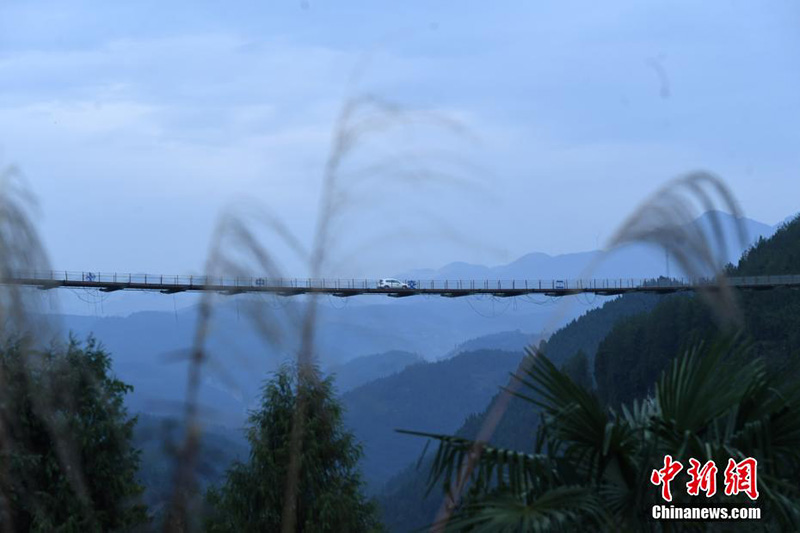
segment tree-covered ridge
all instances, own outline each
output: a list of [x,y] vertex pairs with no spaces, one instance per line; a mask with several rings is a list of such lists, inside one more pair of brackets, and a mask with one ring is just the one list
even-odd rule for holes
[[[716,505],[757,506],[763,511],[759,525],[767,530],[796,531],[800,525],[800,494],[796,481],[800,466],[800,383],[767,372],[763,359],[750,355],[748,344],[729,338],[713,343],[700,343],[676,357],[654,384],[654,394],[643,401],[634,401],[617,410],[609,409],[594,393],[579,385],[549,361],[545,355],[531,350],[522,378],[521,397],[543,411],[543,422],[539,427],[536,446],[531,452],[484,447],[468,479],[468,489],[447,526],[451,531],[716,531],[714,522],[659,522],[651,519],[653,504],[664,504],[660,489],[651,482],[653,471],[663,465],[666,454],[688,467],[690,459],[719,464],[720,476],[728,461],[740,462],[750,458],[757,460],[759,500],[755,503],[744,494],[730,495],[721,489],[714,495],[689,495],[683,480],[672,483],[671,504],[686,505],[709,502]],[[440,442],[431,470],[431,484],[448,489],[459,484],[456,473],[476,445],[467,439],[442,435],[426,435]]]
[[[586,357],[591,369],[596,351],[602,340],[621,319],[639,314],[653,308],[663,297],[654,294],[634,293],[607,302],[601,307],[593,309],[556,331],[546,342],[540,343],[539,348],[558,366],[567,365],[576,354],[581,353]],[[538,413],[531,411],[529,404],[512,399],[506,412],[490,442],[498,446],[519,449],[530,449],[533,445]],[[477,436],[480,426],[491,407],[491,403],[485,410],[466,419],[456,434],[469,438]],[[495,394],[493,402],[498,398]]]
[[[559,365],[568,364],[571,358],[581,352],[591,361],[597,347],[618,320],[651,309],[663,297],[649,294],[631,294],[606,302],[602,307],[590,310],[554,333],[542,347],[553,361],[557,361]],[[384,522],[392,531],[409,531],[429,524],[442,500],[441,492],[433,491],[428,495],[427,479],[431,458],[418,465],[415,460],[389,482],[379,496]],[[520,399],[513,397],[491,440],[495,446],[521,450],[533,450],[539,418],[539,411]],[[497,393],[481,412],[468,416],[455,434],[464,438],[475,438],[486,416],[497,397]],[[506,374],[504,384],[508,379]]]
[[146,510],[139,502],[143,489],[136,479],[140,460],[138,451],[131,446],[135,417],[129,416],[123,402],[132,387],[116,379],[111,373],[111,358],[92,337],[83,344],[72,338],[66,346],[56,346],[43,350],[34,350],[23,340],[9,340],[0,350],[0,373],[3,377],[3,388],[0,392],[0,421],[4,432],[0,448],[1,494],[7,497],[0,508],[0,529],[18,531],[106,531],[125,530],[147,522]]
[[[648,388],[679,350],[702,338],[712,338],[719,333],[719,328],[710,309],[700,297],[679,295],[665,299],[649,312],[619,321],[600,345],[595,362],[595,376],[600,396],[613,405],[639,398],[651,392]],[[800,293],[792,289],[774,289],[763,291],[743,291],[736,294],[744,319],[743,331],[753,344],[752,355],[763,357],[766,365],[775,371],[796,375],[800,353]],[[729,269],[729,274],[734,276],[800,274],[800,217],[784,225],[771,239],[762,239],[744,255],[738,265]]]
[[542,347],[551,361],[558,366],[562,365],[572,356],[580,351],[584,352],[592,365],[599,344],[618,321],[622,318],[648,311],[654,307],[663,297],[656,294],[638,293],[631,293],[607,302],[602,306],[588,311],[584,314],[553,333]]
[[400,350],[392,350],[385,352],[357,357],[342,364],[331,367],[327,372],[334,376],[336,388],[340,395],[367,383],[396,373],[411,365],[423,363],[424,359],[418,354]]
[[259,408],[251,413],[247,435],[251,447],[248,461],[233,463],[221,487],[209,489],[207,500],[213,510],[206,522],[207,530],[228,532],[251,531],[281,531],[286,494],[292,430],[299,397],[306,398],[306,406],[302,438],[298,497],[294,507],[297,531],[342,531],[365,532],[381,530],[374,505],[362,495],[362,482],[358,467],[361,450],[353,435],[344,428],[342,408],[334,394],[332,378],[320,379],[317,372],[301,373],[290,367],[283,367],[265,384]]
[[460,353],[487,349],[494,350],[500,350],[512,352],[521,352],[527,346],[538,341],[540,337],[537,335],[524,333],[518,329],[513,331],[506,331],[497,333],[493,333],[472,338],[460,343],[450,352],[444,357],[446,358],[454,356]]
[[480,350],[461,354],[446,360],[412,365],[393,375],[373,381],[342,395],[341,400],[346,409],[345,422],[364,445],[364,456],[362,463],[365,480],[371,489],[376,491],[406,465],[417,459],[424,445],[417,439],[398,435],[395,429],[412,427],[432,431],[442,427],[446,431],[455,431],[467,415],[481,411],[500,387],[507,382],[509,372],[516,368],[522,358],[522,354],[497,350]]
[[[165,418],[139,413],[133,436],[133,445],[141,451],[141,460],[137,478],[145,488],[142,498],[152,517],[152,527],[160,529],[173,494],[178,449],[177,445],[187,429],[181,418]],[[197,452],[194,477],[197,488],[204,492],[209,486],[221,483],[224,479],[227,468],[236,460],[247,456],[250,449],[241,430],[205,424]]]
[[760,275],[777,275],[796,274],[800,273],[800,214],[790,221],[784,224],[768,239],[761,238],[752,248],[745,252],[737,267],[733,271],[733,275],[745,276]]
[[665,366],[667,361],[676,354],[689,338],[700,339],[715,328],[713,322],[704,304],[691,297],[678,295],[665,299],[651,311],[624,318],[617,323],[599,346],[595,360],[594,375],[601,398],[610,405],[616,405],[634,398],[641,398],[650,392],[655,379]]
[[[663,297],[652,295],[626,295],[586,314],[555,333],[543,347],[543,353],[558,366],[570,371],[571,358],[582,349],[589,359],[594,356],[593,372],[601,399],[614,405],[629,403],[654,391],[654,383],[676,355],[699,339],[712,338],[719,333],[711,313],[702,299],[687,295]],[[753,340],[749,352],[752,357],[763,356],[763,364],[776,373],[794,370],[792,363],[800,353],[800,294],[790,289],[740,293],[739,300],[745,319],[745,332]],[[388,485],[381,499],[387,524],[402,532],[429,523],[442,500],[440,491],[424,499],[419,496],[430,462],[417,469],[412,465]],[[800,274],[800,220],[796,219],[780,229],[772,238],[760,240],[728,274],[734,275]],[[490,441],[494,446],[525,451],[532,450],[540,411],[526,402],[514,398]],[[456,435],[468,439],[476,436],[484,415],[468,418]]]

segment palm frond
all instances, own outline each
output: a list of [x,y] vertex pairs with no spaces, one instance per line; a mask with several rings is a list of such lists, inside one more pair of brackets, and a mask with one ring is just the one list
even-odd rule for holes
[[634,434],[625,417],[612,417],[596,396],[576,383],[565,373],[561,371],[543,354],[533,349],[528,349],[528,355],[522,367],[523,375],[516,376],[523,386],[530,390],[529,394],[518,392],[514,394],[542,408],[553,429],[553,437],[565,445],[565,455],[572,460],[589,476],[599,476],[612,457],[631,453]]
[[[659,499],[650,482],[650,474],[668,452],[683,462],[689,457],[725,464],[729,457],[738,460],[754,456],[759,462],[759,489],[771,524],[787,530],[799,530],[800,516],[800,489],[790,481],[800,474],[800,383],[778,383],[768,374],[762,361],[751,356],[750,345],[736,337],[726,336],[715,342],[699,343],[675,358],[660,376],[652,396],[614,410],[606,408],[595,395],[579,386],[542,354],[532,349],[515,377],[523,387],[511,393],[540,410],[541,421],[538,428],[534,455],[500,449],[459,437],[417,432],[403,432],[437,440],[439,445],[429,480],[431,487],[441,482],[449,495],[450,487],[470,487],[466,500],[455,507],[453,518],[434,526],[448,530],[493,531],[547,531],[601,529],[649,530],[655,527],[648,520],[650,507]],[[703,529],[703,524],[684,524],[688,530]],[[472,471],[462,467],[474,463]],[[460,479],[468,471],[469,479]]]
[[701,343],[687,350],[680,356],[674,359],[656,383],[654,398],[661,422],[662,436],[667,438],[669,446],[674,446],[678,441],[685,440],[688,436],[697,435],[713,425],[714,420],[726,413],[734,412],[765,377],[762,363],[758,360],[745,360],[747,345],[738,343],[735,338],[726,338],[711,344]]
[[483,501],[468,504],[464,507],[463,512],[456,516],[447,524],[446,531],[502,532],[530,531],[535,532],[548,532],[611,529],[612,522],[601,501],[590,488],[578,486],[562,486],[547,490],[539,494],[528,493],[523,499],[512,493],[499,493]]
[[495,487],[517,494],[523,494],[539,483],[543,479],[552,479],[558,476],[554,463],[550,457],[540,454],[530,454],[517,451],[493,447],[461,437],[405,430],[396,430],[400,433],[433,439],[440,442],[429,475],[429,491],[441,482],[447,488],[453,483],[460,484],[461,468],[469,454],[475,453],[476,445],[482,450],[472,473],[472,482],[482,490]]

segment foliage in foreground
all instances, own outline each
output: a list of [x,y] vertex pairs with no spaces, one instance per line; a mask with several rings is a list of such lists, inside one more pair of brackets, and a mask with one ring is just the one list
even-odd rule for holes
[[[612,406],[629,403],[635,398],[641,399],[653,392],[652,385],[682,347],[691,344],[692,340],[714,338],[722,325],[716,319],[715,314],[705,303],[704,299],[688,295],[675,294],[663,298],[651,311],[615,321],[614,327],[599,344],[593,369],[600,398]],[[737,298],[743,321],[741,329],[752,343],[751,353],[763,358],[768,371],[778,374],[793,374],[796,380],[800,378],[800,294],[796,289],[776,288],[768,291],[737,291]],[[741,276],[790,275],[800,272],[800,216],[784,224],[770,239],[762,239],[743,255],[737,266],[726,268],[726,276]]]
[[305,428],[303,435],[300,481],[296,511],[298,531],[342,531],[359,532],[381,530],[375,506],[362,495],[362,482],[357,466],[362,452],[353,435],[344,429],[342,418],[342,409],[334,395],[331,378],[320,379],[317,373],[302,378],[291,368],[283,367],[264,385],[260,409],[251,413],[247,435],[251,448],[249,462],[236,462],[229,470],[223,486],[209,490],[207,500],[213,510],[206,524],[208,531],[280,531],[285,496],[293,419],[299,395],[304,395],[307,402]]
[[132,432],[137,419],[129,417],[123,403],[124,397],[133,388],[110,375],[111,357],[90,337],[84,345],[71,338],[66,347],[54,347],[40,352],[27,349],[25,343],[19,340],[7,342],[0,350],[0,374],[4,380],[0,392],[0,426],[5,432],[0,443],[0,492],[4,504],[0,509],[0,529],[11,531],[102,531],[125,530],[147,522],[146,508],[138,502],[143,489],[135,479],[140,453],[131,446]]
[[[666,453],[688,466],[688,457],[723,465],[730,459],[756,458],[758,462],[758,485],[763,518],[758,527],[770,525],[785,530],[798,530],[800,523],[800,490],[796,482],[800,467],[800,384],[779,382],[765,371],[762,359],[748,357],[747,348],[730,340],[711,345],[699,344],[672,361],[655,385],[654,394],[642,402],[635,401],[617,411],[606,408],[592,392],[580,386],[540,353],[529,351],[522,383],[527,391],[519,396],[543,410],[534,454],[486,446],[469,478],[469,492],[448,524],[448,529],[483,531],[545,531],[596,530],[657,531],[670,526],[671,530],[712,530],[714,523],[661,523],[650,520],[651,505],[662,502],[659,488],[650,483],[651,471],[662,467]],[[441,442],[430,475],[431,487],[442,481],[446,492],[457,481],[460,468],[474,443],[463,438],[426,434]],[[674,504],[704,503],[685,495],[685,480],[673,483]],[[725,504],[750,505],[749,500],[726,496],[720,491],[710,500]]]

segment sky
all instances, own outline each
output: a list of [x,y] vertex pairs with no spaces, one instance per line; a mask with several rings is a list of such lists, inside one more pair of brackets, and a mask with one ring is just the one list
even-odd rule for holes
[[[189,274],[201,272],[221,213],[246,213],[282,223],[306,250],[313,245],[323,181],[346,105],[362,102],[350,124],[364,127],[336,168],[338,201],[325,275],[376,278],[414,268],[436,268],[452,261],[500,265],[532,251],[558,254],[599,248],[642,200],[671,178],[702,168],[723,177],[748,216],[771,225],[800,210],[800,127],[800,7],[792,1],[654,2],[319,2],[187,2],[27,1],[5,0],[0,4],[0,167],[18,166],[38,200],[37,221],[54,269]],[[306,275],[305,263],[275,236],[273,221],[253,230],[288,274]]]

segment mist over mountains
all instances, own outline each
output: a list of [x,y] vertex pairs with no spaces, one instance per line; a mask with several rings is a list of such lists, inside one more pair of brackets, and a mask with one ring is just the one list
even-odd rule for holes
[[[621,401],[642,400],[653,393],[653,383],[670,361],[699,339],[715,339],[715,331],[720,332],[707,302],[691,293],[667,294],[631,293],[604,304],[601,308],[593,309],[554,333],[541,347],[545,356],[557,367],[564,369],[574,381],[585,375],[595,395],[619,411]],[[775,288],[769,291],[743,291],[736,295],[745,317],[745,333],[769,368],[783,376],[797,372],[797,333],[798,301],[796,289]],[[440,485],[430,490],[428,481],[436,449],[414,462],[410,462],[385,484],[378,496],[387,528],[392,531],[413,531],[427,527],[434,519],[444,497]],[[797,271],[800,220],[794,219],[792,223],[770,238],[762,241],[735,262],[732,275],[790,274]],[[512,397],[489,441],[491,446],[524,452],[533,450],[542,411],[533,403]],[[458,429],[447,434],[475,440],[495,403],[500,399],[498,393],[481,413],[468,417]],[[579,365],[569,364],[584,360],[586,374],[581,374]],[[536,397],[530,389],[524,389],[523,394]],[[687,407],[694,410],[693,401]]]
[[[666,257],[662,249],[646,245],[630,245],[605,254],[598,250],[551,256],[540,252],[529,253],[508,264],[494,267],[458,262],[454,262],[437,269],[425,269],[411,270],[397,275],[399,279],[441,280],[448,279],[506,280],[517,279],[543,279],[608,278],[645,278],[663,276],[679,277],[685,275],[675,261]],[[773,226],[748,218],[739,219],[746,235],[744,246],[739,243],[737,237],[737,219],[730,214],[716,211],[723,233],[724,258],[727,262],[735,264],[745,249],[762,237],[767,238],[773,234],[783,222]],[[706,235],[712,236],[711,217],[710,211],[695,219],[694,224]]]
[[[565,301],[547,297],[504,299],[471,297],[457,299],[416,297],[390,300],[366,296],[353,300],[320,299],[316,344],[318,362],[325,373],[335,375],[335,385],[346,411],[346,422],[363,446],[362,470],[370,491],[382,495],[419,489],[420,479],[407,470],[423,450],[425,441],[396,434],[398,428],[450,433],[473,425],[522,358],[524,347],[548,337],[543,327],[561,327],[581,316],[580,328],[597,321],[587,339],[573,339],[561,333],[554,338],[565,355],[574,352],[573,341],[593,358],[595,345],[614,321],[603,319],[619,306],[613,297],[578,297]],[[290,364],[297,350],[298,323],[291,318],[302,315],[305,300],[301,298],[244,296],[220,296],[209,333],[209,364],[204,367],[200,403],[203,420],[210,425],[210,445],[221,449],[222,463],[241,456],[241,429],[265,379],[282,364]],[[112,354],[115,374],[136,388],[126,400],[131,411],[145,414],[150,427],[165,417],[179,415],[185,395],[187,361],[198,318],[197,305],[180,310],[138,312],[125,316],[58,315],[62,335],[97,336]],[[681,274],[659,250],[643,246],[629,246],[602,257],[598,251],[550,256],[543,253],[530,253],[508,264],[495,267],[454,262],[439,269],[412,271],[396,277],[403,279],[569,279],[587,275],[587,267],[597,262],[590,276],[642,278]],[[777,228],[744,218],[748,241],[744,247],[734,239],[735,220],[729,215],[721,214],[727,247],[726,256],[733,263],[752,242],[771,236]],[[260,303],[281,336],[279,341],[267,342],[254,326],[249,313],[252,303]],[[157,500],[167,481],[152,467],[147,472],[150,499]],[[148,442],[146,455],[158,463],[158,451]],[[208,479],[211,483],[225,471],[219,463]],[[615,304],[603,313],[586,313],[608,302]],[[709,214],[694,222],[709,232]],[[555,325],[549,321],[560,303],[561,320]],[[236,453],[227,453],[228,441],[237,443]],[[653,295],[639,295],[644,302],[656,301]],[[638,301],[634,294],[626,303]]]
[[417,458],[424,447],[424,441],[396,433],[395,429],[411,429],[425,431],[454,431],[467,416],[481,411],[502,385],[507,383],[509,375],[522,359],[522,353],[483,349],[463,353],[444,361],[412,365],[393,375],[370,382],[343,395],[342,402],[346,409],[346,423],[364,444],[363,471],[365,479],[372,490],[377,490],[403,467]]
[[471,4],[344,2],[29,2],[0,0],[0,122],[0,325],[0,532],[343,532],[349,533],[643,531],[800,530],[800,180],[796,179],[800,133],[791,110],[800,107],[795,5],[790,2],[661,2]]
[[[423,360],[436,360],[474,349],[502,349],[516,351],[541,335],[544,326],[557,327],[608,301],[608,297],[572,297],[560,308],[561,324],[547,324],[559,300],[545,297],[505,299],[473,297],[455,299],[423,297],[389,299],[371,295],[349,299],[321,298],[316,341],[318,362],[324,370],[337,373],[345,390],[360,384],[406,367],[403,358],[384,354],[385,369],[376,362],[371,366],[364,360],[348,367],[348,362],[366,356],[401,351],[416,354]],[[297,348],[298,324],[289,317],[301,315],[303,298],[239,296],[221,296],[215,309],[209,341],[210,363],[205,369],[201,399],[216,424],[239,426],[256,397],[263,379],[282,364],[291,361]],[[197,306],[180,309],[140,312],[124,316],[62,315],[55,317],[63,336],[70,332],[81,338],[93,332],[113,354],[115,372],[137,389],[128,402],[133,410],[155,414],[174,414],[184,396],[186,363],[197,321]],[[553,256],[542,253],[530,253],[508,264],[495,267],[454,262],[441,268],[407,272],[399,278],[448,279],[566,279],[580,276],[601,253],[594,251]],[[610,253],[592,273],[597,277],[654,277],[666,274],[667,266],[663,252],[643,246],[632,246]],[[274,327],[282,333],[280,342],[264,342],[248,316],[249,305],[261,302]],[[728,256],[735,259],[745,249],[734,240],[735,219],[730,215],[719,213],[729,246]],[[742,219],[751,243],[772,234],[776,228],[750,219]],[[694,222],[707,229],[709,222],[708,213]],[[115,294],[112,298],[131,300],[141,295]],[[170,302],[172,296],[148,295]]]
[[[418,354],[416,358],[431,360],[453,355],[465,340],[510,330],[537,331],[543,326],[553,305],[513,305],[509,302],[432,299],[412,305],[377,305],[349,306],[339,309],[321,306],[316,338],[318,361],[323,370],[337,374],[343,390],[401,369],[408,364],[406,353]],[[115,373],[135,387],[135,393],[127,398],[132,409],[153,414],[172,415],[179,409],[185,390],[187,361],[197,320],[197,308],[176,313],[154,312],[136,313],[126,317],[59,316],[63,336],[70,332],[80,338],[93,334],[113,353]],[[242,423],[248,409],[256,399],[263,379],[282,364],[291,362],[297,349],[298,326],[284,314],[275,314],[283,334],[279,343],[266,342],[258,333],[245,313],[226,303],[215,311],[208,342],[209,363],[203,370],[204,381],[200,401],[206,405],[214,423],[236,426]],[[384,364],[362,358],[376,354],[385,359]],[[513,346],[521,346],[527,334],[518,334]],[[581,313],[586,307],[577,307],[571,313]]]

